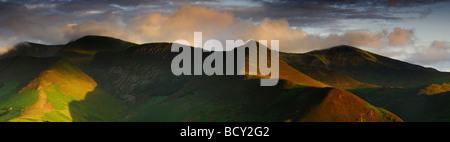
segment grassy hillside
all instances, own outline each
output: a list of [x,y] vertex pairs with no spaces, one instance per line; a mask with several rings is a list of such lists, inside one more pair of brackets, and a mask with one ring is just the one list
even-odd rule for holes
[[349,90],[349,91],[367,101],[372,104],[389,110],[397,115],[406,121],[421,122],[450,121],[450,108],[448,104],[450,100],[450,94],[449,92],[432,95],[417,95],[420,89],[421,88],[362,88],[360,89]]
[[[76,67],[71,64],[68,60],[58,60],[51,67],[44,71],[36,78],[18,92],[11,91],[1,96],[0,109],[8,111],[15,111],[21,114],[16,117],[12,118],[3,118],[3,120],[14,121],[74,121],[78,120],[97,121],[109,121],[118,119],[124,112],[125,106],[118,100],[112,97],[105,92],[98,88],[96,82]],[[98,102],[100,104],[88,103],[82,103],[88,101],[86,98],[95,98],[94,102]],[[95,115],[86,115],[75,113],[73,113],[78,111],[82,111],[85,113],[97,114]],[[0,89],[7,89],[14,85],[8,84]]]
[[25,91],[19,92],[23,88],[29,84],[29,82],[33,80],[39,76],[41,72],[45,71],[57,62],[58,58],[50,57],[52,58],[42,58],[26,56],[21,55],[19,56],[14,56],[5,58],[0,60],[0,108],[3,110],[19,111],[26,108],[28,106],[34,104],[38,97],[36,92],[29,91]]
[[[284,89],[283,84],[281,84],[275,88],[260,87],[257,80],[221,82],[222,85],[215,87],[206,87],[220,83],[215,79],[190,84],[171,95],[167,96],[158,96],[150,97],[147,102],[142,104],[132,111],[123,121],[155,121],[159,122],[164,121],[174,122],[183,121],[193,122],[200,121],[240,122],[245,121],[257,122],[280,121],[292,122],[297,121],[350,122],[362,122],[366,121],[377,122],[385,122],[402,121],[400,118],[386,110],[374,107],[350,93],[340,90],[329,88],[315,88],[298,86],[290,89]],[[236,86],[232,89],[229,89],[229,85]]]

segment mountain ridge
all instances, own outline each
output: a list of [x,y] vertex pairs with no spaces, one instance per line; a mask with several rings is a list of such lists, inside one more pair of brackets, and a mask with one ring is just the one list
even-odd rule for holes
[[396,60],[350,46],[337,46],[330,48],[321,50],[317,50],[301,54],[284,53],[283,59],[288,63],[292,65],[294,64],[302,66],[308,66],[328,69],[343,73],[361,82],[386,87],[412,87],[430,84],[433,83],[444,83],[450,81],[450,73],[440,72],[436,69],[428,68],[397,60]]
[[[427,68],[401,61],[396,60],[369,52],[358,48],[346,45],[342,45],[320,50],[316,50],[301,54],[295,53],[286,53],[280,52],[280,58],[289,65],[302,72],[308,72],[307,75],[327,84],[340,88],[349,89],[357,87],[375,87],[379,86],[388,87],[407,87],[425,85],[436,83],[446,83],[446,80],[441,81],[437,81],[442,74],[449,74],[447,78],[450,78],[450,73],[441,72],[432,68]],[[101,36],[88,35],[76,40],[71,41],[65,45],[57,45],[59,49],[55,56],[63,56],[68,57],[74,64],[85,64],[90,61],[97,52],[122,51],[135,52],[135,54],[143,54],[144,51],[153,54],[149,56],[167,56],[170,51],[170,47],[171,43],[166,42],[142,44],[140,45],[124,41],[119,39]],[[405,79],[396,78],[393,82],[388,79],[378,79],[385,74],[394,74],[393,78],[404,75],[407,70],[413,71],[414,76],[426,71],[430,79],[424,83],[417,82],[407,83],[403,83]],[[104,45],[98,48],[88,49],[95,46],[84,47],[79,50],[76,45],[83,43],[88,43],[96,40],[107,42],[113,41],[117,47],[110,50]],[[330,53],[339,55],[342,52],[348,52],[354,54],[351,56],[359,56],[362,58],[356,60],[340,59],[330,55]],[[377,67],[393,70],[394,73],[385,72],[367,74],[363,74],[353,71],[356,70],[364,69],[370,72],[375,72]],[[354,66],[366,65],[367,61],[375,66],[374,68],[361,67],[353,68],[347,66]],[[235,48],[241,48],[247,46],[251,42],[246,42],[245,45]],[[311,70],[319,70],[321,74],[315,73]],[[26,43],[32,45],[47,46],[33,43]],[[327,76],[323,74],[335,74],[332,76]],[[300,56],[300,61],[298,57],[288,57],[291,56]],[[157,47],[159,48],[144,48],[146,47]],[[330,61],[334,64],[329,65]],[[20,51],[22,52],[26,53],[28,51]],[[342,76],[337,78],[333,76]],[[118,47],[123,45],[124,48]],[[161,45],[165,47],[158,47]],[[150,51],[152,50],[159,50],[157,51]]]
[[[91,94],[84,94],[86,99],[67,102],[72,119],[64,119],[75,121],[403,121],[394,114],[386,110],[374,106],[346,90],[334,88],[303,73],[292,67],[282,59],[279,60],[280,66],[280,81],[278,85],[273,87],[261,87],[258,78],[246,78],[246,76],[176,76],[171,73],[169,58],[178,54],[169,52],[171,43],[151,43],[147,44],[119,47],[112,50],[103,50],[105,46],[93,49],[99,51],[74,54],[69,54],[68,50],[63,50],[54,57],[61,58],[66,58],[68,63],[77,68],[95,81],[97,85]],[[124,109],[119,104],[126,105],[125,116],[121,116],[122,112],[106,113],[94,113],[88,110],[102,111],[90,107],[101,100],[107,104],[116,99],[121,103],[110,103],[118,105],[119,109]],[[45,99],[42,91],[31,91],[33,97],[25,98],[32,100]],[[6,111],[9,116],[21,115],[23,113],[15,111]],[[7,109],[11,105],[0,101],[0,105]],[[246,64],[250,64],[248,60],[259,56],[246,57]],[[259,48],[251,47],[245,50],[255,50],[259,53]],[[123,41],[116,41],[117,46],[122,46]],[[3,96],[15,96],[13,88],[10,94]],[[58,76],[54,83],[65,77]],[[205,57],[212,52],[206,52],[201,55]],[[15,84],[7,83],[2,86],[12,86]],[[63,121],[60,118],[46,120]],[[9,102],[9,98],[2,98],[0,93],[0,99],[4,99]],[[337,81],[343,83],[351,79]],[[77,58],[86,58],[82,62]],[[266,47],[268,53],[273,52]],[[53,71],[52,76],[58,74]],[[61,95],[68,94],[62,91]],[[334,73],[339,76],[344,74]],[[237,48],[231,52],[237,52]],[[32,57],[40,60],[40,57]],[[199,49],[191,47],[192,50]],[[1,121],[7,118],[0,118]],[[10,62],[16,66],[15,62]],[[90,47],[86,46],[79,49]],[[331,72],[323,72],[327,74]]]

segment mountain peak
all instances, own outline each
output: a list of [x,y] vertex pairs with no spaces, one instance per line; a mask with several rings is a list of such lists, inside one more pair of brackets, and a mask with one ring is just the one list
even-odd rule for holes
[[324,49],[311,51],[312,52],[321,52],[325,51],[338,52],[344,52],[348,53],[353,52],[368,52],[359,48],[347,45],[339,45],[337,46],[336,46]]
[[348,59],[350,58],[355,59],[354,61],[363,59],[366,60],[373,62],[379,62],[379,61],[378,57],[382,57],[368,51],[363,50],[352,46],[344,45],[338,45],[340,46],[335,46],[327,49],[317,50],[309,52],[306,54],[315,55],[318,57],[330,57],[338,58],[338,60]]
[[77,42],[89,40],[121,40],[116,38],[106,36],[92,35],[87,35],[85,36],[84,36],[78,39],[71,41],[72,42]]
[[125,41],[115,38],[103,36],[88,35],[78,39],[70,42],[65,46],[67,46],[65,50],[81,50],[92,51],[117,50],[121,50],[134,46],[138,45],[137,44]]
[[[326,49],[312,51],[304,54],[290,55],[289,60],[292,65],[292,61],[303,63],[302,64],[304,65],[323,68],[336,71],[348,75],[358,81],[365,83],[373,84],[381,86],[390,86],[413,87],[424,85],[431,83],[442,83],[442,78],[441,73],[434,69],[427,68],[417,65],[412,64],[373,53],[354,47],[346,45],[340,45],[342,46],[337,46]],[[410,80],[415,77],[414,81]]]
[[362,50],[360,49],[359,48],[348,45],[339,45],[337,46],[331,47],[330,49],[334,48],[335,49],[342,49],[357,50]]
[[[109,44],[126,43],[130,43],[132,42],[124,41],[120,39],[115,38],[106,36],[91,35],[87,35],[72,41],[67,44]],[[132,44],[134,44],[133,42]]]
[[0,59],[13,56],[22,55],[38,57],[50,57],[55,55],[64,47],[61,45],[45,45],[37,43],[27,42],[23,42],[16,44],[13,48],[6,53],[1,55],[0,54]]

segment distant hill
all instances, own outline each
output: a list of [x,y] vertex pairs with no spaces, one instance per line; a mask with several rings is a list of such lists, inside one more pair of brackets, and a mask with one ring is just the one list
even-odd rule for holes
[[64,45],[46,45],[28,42],[23,42],[18,44],[11,50],[6,53],[7,54],[0,55],[0,59],[20,55],[25,55],[35,57],[66,57],[74,63],[79,64],[83,64],[89,62],[92,58],[97,52],[112,51],[122,51],[137,44],[110,37],[98,36],[92,35],[88,35],[76,40],[70,42]]
[[[414,87],[436,83],[444,83],[450,81],[450,73],[440,72],[431,68],[427,68],[420,66],[382,56],[350,46],[343,45],[334,47],[328,49],[312,51],[304,54],[286,54],[282,57],[289,65],[296,66],[316,67],[336,71],[345,74],[358,81],[365,83],[377,85],[385,87]],[[309,76],[320,76],[313,73]],[[301,68],[297,68],[301,71],[306,70]],[[326,83],[330,81],[319,80]]]
[[15,47],[6,53],[2,55],[0,55],[0,59],[4,58],[9,57],[20,55],[26,55],[36,57],[51,57],[56,55],[64,47],[61,45],[44,45],[35,43],[27,42],[24,42],[17,44]]
[[110,37],[96,36],[90,35],[81,38],[77,40],[72,41],[66,44],[62,50],[59,54],[59,56],[63,56],[68,58],[71,61],[76,64],[84,64],[90,61],[95,54],[99,52],[110,51],[122,51],[130,47],[134,46],[138,45],[137,44]]
[[77,52],[77,51],[82,52],[90,52],[111,51],[121,51],[133,46],[136,46],[137,44],[129,42],[114,38],[101,36],[88,35],[76,40],[72,41],[65,45],[64,52],[70,51]]

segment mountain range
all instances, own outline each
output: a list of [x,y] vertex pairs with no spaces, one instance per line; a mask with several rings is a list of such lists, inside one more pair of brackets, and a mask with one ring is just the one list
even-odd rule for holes
[[[450,121],[449,99],[445,87],[446,83],[450,82],[450,74],[400,61],[349,46],[339,46],[300,54],[280,53],[280,81],[275,87],[260,86],[259,76],[246,75],[242,76],[233,75],[221,76],[217,75],[177,76],[173,75],[170,67],[172,59],[179,53],[169,51],[173,43],[149,43],[140,45],[114,38],[99,36],[86,36],[63,45],[45,45],[26,42],[18,44],[14,49],[0,56],[0,121],[65,122],[104,121],[150,121],[154,122],[169,121],[195,122],[200,121],[239,122],[312,122],[327,122],[331,121],[346,122],[391,122],[414,121]],[[232,52],[236,53],[238,48],[259,49],[246,44],[231,51],[216,51],[221,53]],[[433,91],[432,83],[442,86],[439,91]],[[246,65],[252,65],[248,61],[251,56],[246,56]],[[202,50],[192,46],[191,50]],[[203,58],[211,53],[205,52]]]

